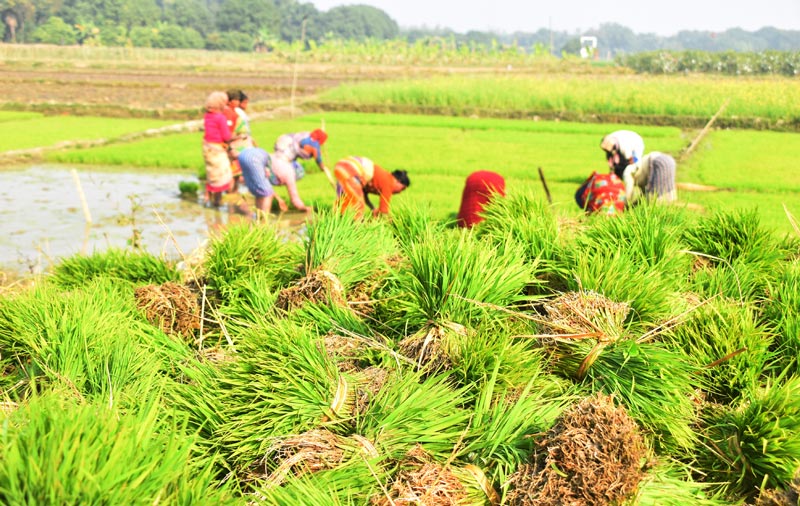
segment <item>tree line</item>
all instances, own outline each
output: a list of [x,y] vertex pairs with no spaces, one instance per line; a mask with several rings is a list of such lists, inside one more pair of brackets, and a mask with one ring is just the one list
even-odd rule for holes
[[381,40],[402,39],[410,43],[427,39],[445,40],[453,46],[478,47],[511,46],[523,51],[549,52],[556,55],[577,53],[581,50],[580,35],[590,35],[598,37],[597,55],[605,60],[626,54],[662,50],[686,50],[754,52],[767,50],[800,51],[800,31],[782,30],[768,27],[754,32],[732,29],[721,32],[685,31],[666,37],[650,34],[638,34],[620,24],[608,23],[582,33],[541,29],[510,34],[476,31],[460,33],[447,29],[416,28],[401,30],[396,22],[381,9],[364,5],[341,6],[320,12],[313,4],[290,0],[0,0],[1,29],[4,42],[176,48],[198,48],[243,51],[268,51],[275,47],[302,39],[311,45],[333,40]]

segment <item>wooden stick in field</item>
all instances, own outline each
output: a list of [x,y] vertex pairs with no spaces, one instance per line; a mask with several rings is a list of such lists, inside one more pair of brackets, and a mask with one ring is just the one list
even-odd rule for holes
[[690,153],[694,150],[699,143],[706,135],[717,118],[725,109],[728,105],[730,101],[730,98],[727,98],[723,103],[719,109],[712,117],[707,123],[704,127],[695,138],[689,146],[681,155],[681,160],[686,159]]
[[84,193],[82,187],[77,171],[73,168],[71,171],[77,190],[82,206],[83,211],[85,219],[87,224],[91,224],[92,220],[87,201]]
[[552,204],[552,198],[547,184],[541,167],[538,167],[538,171],[541,182],[544,188],[545,193],[549,204]]

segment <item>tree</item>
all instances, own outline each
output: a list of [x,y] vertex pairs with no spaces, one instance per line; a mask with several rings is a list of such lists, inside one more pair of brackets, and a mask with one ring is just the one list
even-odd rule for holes
[[56,16],[52,16],[44,23],[38,26],[32,33],[32,39],[37,42],[60,45],[71,45],[77,43],[77,33],[75,29],[61,18]]
[[209,33],[215,30],[214,21],[211,12],[205,0],[173,0],[168,3],[163,3],[163,20],[168,23],[195,30],[204,36]]
[[382,10],[371,6],[363,5],[353,5],[336,7],[323,14],[322,19],[325,32],[331,32],[340,37],[347,39],[363,40],[368,38],[383,39],[391,39],[397,37],[399,30],[397,23]]
[[224,0],[220,5],[220,11],[217,16],[217,26],[220,32],[238,32],[252,37],[256,35],[260,29],[265,27],[271,30],[279,31],[280,20],[278,16],[278,11],[273,2],[269,0]]

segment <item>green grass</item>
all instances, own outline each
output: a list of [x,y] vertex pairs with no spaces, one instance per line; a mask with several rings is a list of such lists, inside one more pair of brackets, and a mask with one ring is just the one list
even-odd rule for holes
[[169,122],[163,120],[62,116],[52,117],[43,117],[36,115],[31,115],[18,118],[11,121],[0,121],[0,151],[19,150],[40,147],[48,147],[66,141],[85,141],[101,139],[111,139],[127,134],[167,125]]
[[44,117],[41,113],[32,112],[12,111],[0,111],[0,123],[26,120]]

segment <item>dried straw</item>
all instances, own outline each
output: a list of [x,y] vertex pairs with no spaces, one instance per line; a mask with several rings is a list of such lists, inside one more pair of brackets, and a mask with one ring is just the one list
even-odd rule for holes
[[277,308],[287,311],[297,309],[307,302],[318,303],[333,303],[342,306],[346,305],[344,288],[340,280],[331,272],[322,269],[313,271],[293,285],[280,291],[276,303]]
[[161,285],[148,285],[136,288],[134,294],[138,308],[143,311],[148,321],[158,326],[166,333],[172,335],[180,335],[184,337],[194,336],[194,332],[201,327],[200,314],[200,308],[196,297],[187,286],[171,282],[167,282]]

